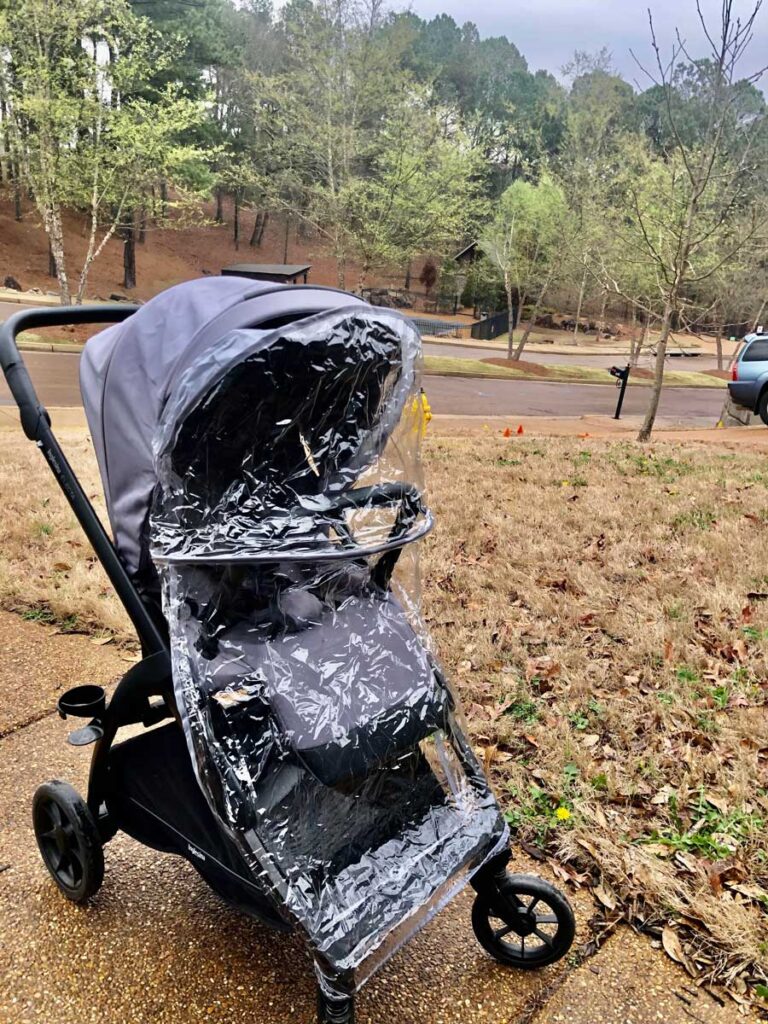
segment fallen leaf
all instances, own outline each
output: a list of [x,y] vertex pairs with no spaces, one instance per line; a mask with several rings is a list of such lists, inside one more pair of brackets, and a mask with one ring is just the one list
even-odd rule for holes
[[592,891],[601,904],[609,910],[615,910],[617,903],[615,895],[608,886],[602,882],[592,887]]
[[678,935],[670,926],[664,925],[662,932],[662,945],[666,953],[671,959],[689,969],[689,964]]
[[706,801],[718,810],[724,815],[728,813],[728,803],[724,798],[715,796],[706,792],[705,797]]
[[665,785],[651,798],[651,803],[655,805],[664,805],[668,804],[671,797],[675,795],[675,788],[670,785]]
[[481,720],[486,721],[490,720],[490,716],[486,708],[475,702],[474,702],[469,705],[468,712],[468,716],[470,720]]
[[758,885],[744,882],[730,882],[726,881],[727,888],[740,894],[762,905],[763,907],[768,908],[768,892]]

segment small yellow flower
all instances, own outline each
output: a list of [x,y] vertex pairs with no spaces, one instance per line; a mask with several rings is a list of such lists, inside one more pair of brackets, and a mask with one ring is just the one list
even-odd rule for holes
[[571,815],[570,811],[567,807],[561,806],[556,809],[555,814],[556,818],[561,821],[566,821],[570,819]]

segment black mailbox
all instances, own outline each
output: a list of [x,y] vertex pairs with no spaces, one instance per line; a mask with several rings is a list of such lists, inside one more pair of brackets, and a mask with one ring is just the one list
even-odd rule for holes
[[628,364],[623,368],[616,366],[610,366],[609,373],[616,378],[616,386],[621,389],[618,399],[617,406],[614,418],[618,420],[620,417],[624,396],[630,373],[630,365]]

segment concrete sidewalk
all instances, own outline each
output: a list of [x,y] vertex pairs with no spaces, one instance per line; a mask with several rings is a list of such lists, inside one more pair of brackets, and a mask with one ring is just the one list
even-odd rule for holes
[[[50,778],[64,778],[85,792],[89,751],[66,746],[67,725],[52,711],[59,691],[84,680],[107,685],[128,668],[131,654],[0,611],[0,805],[3,809],[0,836],[0,1023],[5,1024],[230,1024],[313,1024],[314,988],[309,958],[299,937],[279,935],[229,909],[211,893],[191,867],[180,859],[151,851],[121,834],[107,846],[105,886],[87,908],[73,907],[58,893],[43,868],[30,826],[30,801],[36,785]],[[359,996],[358,1024],[657,1024],[732,1024],[737,1018],[735,1004],[722,1005],[695,989],[686,974],[643,938],[620,929],[596,955],[580,964],[577,954],[541,972],[523,973],[502,968],[487,957],[474,940],[469,919],[471,895],[466,892],[372,979]],[[596,909],[584,891],[571,893],[579,923],[577,946],[589,938],[588,922]],[[542,873],[541,866],[519,857],[515,870]]]

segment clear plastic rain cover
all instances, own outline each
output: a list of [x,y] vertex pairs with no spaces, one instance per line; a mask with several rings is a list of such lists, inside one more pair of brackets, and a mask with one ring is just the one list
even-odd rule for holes
[[169,397],[155,443],[158,484],[151,520],[152,555],[163,577],[165,611],[170,627],[176,696],[196,771],[210,805],[237,843],[260,886],[307,933],[321,978],[330,991],[353,988],[446,902],[506,841],[506,830],[493,797],[457,721],[456,704],[428,648],[419,614],[415,544],[433,524],[425,500],[418,450],[427,413],[418,378],[419,337],[407,320],[388,311],[352,308],[319,315],[275,331],[236,330],[186,368]]

